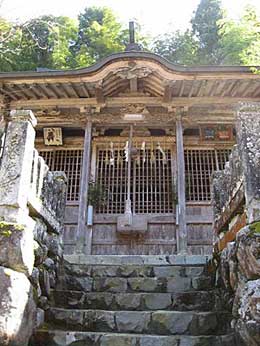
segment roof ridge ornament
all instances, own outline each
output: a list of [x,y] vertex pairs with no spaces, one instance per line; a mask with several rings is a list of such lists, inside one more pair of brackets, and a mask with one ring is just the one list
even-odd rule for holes
[[130,21],[129,24],[129,42],[126,47],[125,51],[127,52],[132,51],[141,51],[142,49],[141,45],[135,42],[135,25],[134,21]]

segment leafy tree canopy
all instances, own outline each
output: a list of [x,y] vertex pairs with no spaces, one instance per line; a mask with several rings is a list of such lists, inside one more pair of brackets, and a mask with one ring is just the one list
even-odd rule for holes
[[193,18],[191,19],[192,31],[198,41],[197,61],[201,64],[219,64],[221,59],[220,48],[220,43],[219,22],[223,17],[223,11],[221,7],[221,0],[201,0],[200,4],[194,14]]
[[192,65],[197,59],[198,50],[199,46],[198,47],[198,42],[194,37],[191,31],[189,29],[183,33],[179,31],[174,32],[165,34],[158,37],[154,43],[153,48],[154,52],[164,57],[168,60],[178,64],[188,65]]
[[220,23],[220,33],[221,37],[220,42],[223,56],[222,63],[226,64],[251,65],[260,65],[260,19],[256,12],[255,8],[247,6],[242,16],[239,20],[230,20],[227,18],[222,19]]
[[[0,71],[34,70],[40,67],[44,68],[57,69],[75,68],[87,66],[112,53],[123,51],[128,41],[128,29],[124,28],[110,8],[87,7],[76,20],[63,16],[43,16],[32,19],[24,23],[11,23],[0,16]],[[254,8],[248,6],[240,20],[231,20],[227,17],[222,9],[220,0],[201,0],[190,21],[190,28],[183,32],[179,31],[168,32],[154,39],[153,44],[149,43],[149,39],[143,36],[139,25],[136,34],[137,40],[145,50],[149,49],[175,63],[187,65],[220,64],[233,64],[260,65],[260,20]]]

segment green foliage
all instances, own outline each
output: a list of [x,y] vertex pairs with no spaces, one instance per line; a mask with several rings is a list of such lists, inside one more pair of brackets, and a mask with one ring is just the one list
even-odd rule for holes
[[[0,71],[34,70],[38,67],[44,68],[57,69],[75,68],[87,66],[110,54],[123,51],[128,40],[128,30],[124,29],[111,10],[105,7],[103,8],[91,7],[85,9],[79,16],[77,20],[62,16],[57,17],[53,16],[42,16],[21,24],[15,24],[11,23],[0,17]],[[147,48],[147,40],[140,34],[140,30],[137,30],[137,39]]]
[[19,44],[21,36],[21,32],[20,28],[13,25],[3,18],[0,17],[0,67],[2,71],[11,71],[15,69],[15,62],[18,57],[20,52],[19,48]]
[[70,46],[74,43],[77,38],[77,23],[71,19],[67,17],[41,16],[41,17],[33,19],[28,22],[18,25],[7,23],[4,19],[0,20],[0,63],[2,71],[34,70],[38,67],[53,68],[65,68],[73,65],[73,56],[70,50]]
[[73,49],[76,59],[77,66],[85,66],[91,64],[100,59],[114,52],[119,52],[124,50],[123,39],[123,34],[121,24],[117,21],[115,16],[109,8],[101,8],[94,7],[90,8],[86,8],[84,12],[79,15],[79,26],[78,39]]
[[24,226],[19,224],[6,222],[5,221],[1,221],[0,224],[0,236],[2,236],[8,238],[13,234],[11,233],[18,231],[22,231],[24,230]]
[[[62,16],[42,16],[20,24],[11,23],[0,17],[0,71],[34,70],[40,67],[44,68],[57,69],[75,68],[87,66],[110,54],[123,51],[129,40],[128,35],[128,29],[124,29],[110,8],[87,7],[79,16],[77,20]],[[183,32],[177,31],[164,34],[155,39],[151,49],[156,53],[175,63],[184,65],[227,64],[260,65],[260,20],[254,8],[248,6],[239,21],[231,20],[226,17],[222,9],[220,0],[201,0],[191,20],[191,28]],[[144,49],[148,50],[149,39],[141,34],[141,27],[137,26],[136,34],[137,42],[142,45]]]
[[224,18],[220,23],[221,27],[220,31],[221,37],[220,43],[221,43],[223,58],[222,62],[226,64],[258,65],[260,65],[260,19],[257,15],[256,10],[252,7],[247,6],[245,10],[243,16],[238,20],[229,20],[228,18]]
[[193,36],[191,32],[188,29],[186,32],[182,33],[179,31],[174,32],[165,34],[157,38],[153,46],[154,52],[164,57],[168,60],[175,63],[185,65],[191,65],[197,62],[198,43]]
[[107,193],[100,184],[96,183],[97,182],[92,182],[91,184],[90,182],[88,193],[88,204],[94,206],[92,207],[97,208],[105,205],[107,201]]
[[254,234],[259,234],[260,232],[260,222],[256,222],[254,223],[250,225],[249,224],[249,228],[252,233],[251,232],[252,236]]
[[195,13],[191,20],[192,28],[193,33],[198,40],[198,44],[197,59],[200,65],[207,64],[218,64],[221,62],[220,41],[219,43],[220,38],[219,27],[218,23],[223,17],[223,13],[220,0],[201,0]]

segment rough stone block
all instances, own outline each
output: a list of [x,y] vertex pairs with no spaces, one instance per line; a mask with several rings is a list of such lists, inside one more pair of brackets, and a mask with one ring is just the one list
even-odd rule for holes
[[151,313],[147,312],[141,312],[125,311],[115,312],[115,315],[117,328],[119,332],[128,332],[143,333],[147,331],[151,318]]
[[72,290],[88,292],[92,291],[93,279],[90,277],[77,277],[69,275],[66,275],[65,278],[65,285],[67,289]]
[[51,308],[46,311],[46,321],[51,323],[53,325],[60,326],[64,326],[64,325],[69,329],[73,328],[74,329],[81,330],[85,324],[85,318],[84,314],[85,314],[84,310],[70,310],[55,308]]
[[130,288],[132,291],[141,292],[160,292],[163,286],[163,280],[160,280],[156,278],[129,278],[128,280],[128,284]]
[[[108,292],[102,293],[98,292],[95,292],[91,293],[86,293],[86,298],[84,304],[84,305],[87,308],[91,309],[112,310],[111,305],[112,307],[113,299],[114,298],[112,293],[106,293]],[[81,301],[80,299],[79,304]]]
[[189,329],[192,322],[194,318],[194,314],[192,313],[186,312],[188,313],[178,312],[163,311],[160,311],[152,313],[152,324],[151,322],[152,329],[155,334],[189,334]]
[[26,274],[26,275],[30,275],[32,272],[34,264],[33,241],[33,232],[29,229],[17,224],[2,222],[0,222],[0,263],[1,265]]
[[119,308],[123,310],[135,310],[141,307],[141,298],[142,298],[140,294],[126,293],[124,294],[119,294],[115,296],[115,301]]
[[104,335],[101,339],[100,346],[136,346],[137,339],[133,336],[127,335],[129,336],[121,335]]
[[113,278],[94,278],[94,291],[98,291],[103,292],[101,291],[116,292],[126,292],[127,290],[127,283],[126,279],[124,279],[115,277]]
[[149,277],[153,276],[152,267],[150,266],[136,266],[133,265],[129,266],[120,266],[118,271],[120,276],[125,277]]
[[181,277],[177,278],[167,278],[167,292],[173,292],[187,291],[191,289],[191,278],[187,277]]
[[65,261],[64,262],[64,267],[66,274],[71,275],[82,277],[83,276],[91,276],[91,266],[82,264],[71,264]]
[[87,318],[90,319],[90,323],[93,323],[94,325],[94,329],[92,330],[99,332],[99,331],[106,332],[110,332],[115,331],[116,327],[115,322],[115,313],[110,311],[95,310],[97,311],[93,311],[93,316],[89,315],[89,311],[87,311],[86,315],[90,317]]
[[33,298],[33,290],[29,281],[25,275],[4,267],[0,267],[0,290],[1,294],[0,299],[0,346],[10,346],[8,345],[16,346],[27,345],[29,339],[32,333],[34,326],[36,315],[36,307]]
[[95,277],[115,277],[119,275],[117,275],[118,267],[114,266],[93,266],[92,271],[92,276]]
[[212,277],[206,276],[199,276],[201,277],[196,277],[192,278],[192,287],[196,290],[204,290],[209,289],[214,287],[214,283]]
[[185,267],[175,266],[158,266],[153,268],[155,278],[156,277],[175,277],[184,276],[185,274]]
[[145,307],[150,310],[157,310],[161,309],[161,310],[169,308],[171,306],[172,302],[171,294],[165,293],[157,293],[153,294],[145,294],[143,299],[144,301]]

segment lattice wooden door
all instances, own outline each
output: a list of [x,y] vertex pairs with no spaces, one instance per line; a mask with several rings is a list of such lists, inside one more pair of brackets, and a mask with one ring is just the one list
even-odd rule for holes
[[[162,144],[158,142],[141,142],[134,139],[134,145],[136,152],[131,162],[131,193],[132,209],[135,214],[163,214],[172,213],[174,209],[174,165],[173,158],[174,152],[171,144]],[[124,213],[124,209],[127,191],[127,161],[124,149],[125,143],[100,144],[97,147],[96,174],[96,181],[106,193],[106,203],[98,208],[97,213],[112,214],[120,214]]]

